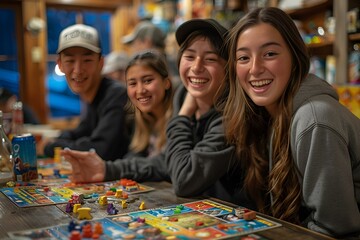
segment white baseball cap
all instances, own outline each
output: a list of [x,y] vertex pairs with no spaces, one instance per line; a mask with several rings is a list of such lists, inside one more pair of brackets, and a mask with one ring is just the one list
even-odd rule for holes
[[59,53],[65,49],[72,47],[82,47],[90,50],[97,53],[100,53],[101,51],[100,43],[98,33],[96,29],[90,26],[85,25],[81,24],[76,24],[66,28],[60,33],[59,40],[59,44],[58,46],[57,53]]

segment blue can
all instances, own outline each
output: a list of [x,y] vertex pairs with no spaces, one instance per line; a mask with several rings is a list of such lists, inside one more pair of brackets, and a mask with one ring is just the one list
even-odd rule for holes
[[30,134],[22,134],[24,135],[14,136],[12,140],[12,153],[14,161],[14,173],[16,181],[22,181],[26,182],[34,179],[38,179],[37,164],[36,148],[36,144],[34,136]]

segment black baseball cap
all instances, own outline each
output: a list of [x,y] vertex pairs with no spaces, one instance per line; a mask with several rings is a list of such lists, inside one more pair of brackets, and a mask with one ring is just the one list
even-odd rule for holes
[[175,34],[177,42],[179,46],[185,41],[189,34],[197,30],[204,30],[210,31],[216,34],[218,34],[225,42],[226,35],[228,31],[227,29],[214,19],[192,19],[185,22],[178,27]]

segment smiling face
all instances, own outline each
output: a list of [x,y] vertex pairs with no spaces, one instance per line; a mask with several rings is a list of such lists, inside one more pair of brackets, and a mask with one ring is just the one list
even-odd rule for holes
[[61,71],[65,74],[67,82],[71,90],[75,93],[79,95],[84,101],[91,102],[95,96],[101,80],[101,72],[103,65],[103,57],[99,57],[99,54],[82,47],[72,47],[62,51],[59,56],[57,62]]
[[181,79],[188,92],[196,99],[201,101],[211,106],[214,104],[214,97],[224,79],[226,62],[216,52],[214,48],[208,39],[199,35],[190,43],[181,56],[179,67],[179,71]]
[[171,84],[169,78],[164,78],[156,71],[152,68],[148,66],[139,64],[135,64],[128,68],[126,76],[127,86],[127,92],[130,100],[141,112],[150,113],[154,114],[157,118],[161,117],[164,112],[165,104],[164,106],[165,91],[170,88]]
[[236,54],[236,73],[242,87],[255,104],[259,106],[264,106],[271,115],[276,114],[279,100],[281,96],[284,92],[288,84],[290,78],[292,66],[292,59],[290,51],[287,45],[278,30],[269,24],[261,23],[247,29],[240,34],[237,41]]

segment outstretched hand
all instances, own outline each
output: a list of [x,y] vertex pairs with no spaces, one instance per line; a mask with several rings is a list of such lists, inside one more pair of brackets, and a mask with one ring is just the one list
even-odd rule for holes
[[79,151],[67,149],[61,150],[61,155],[66,160],[71,163],[72,167],[72,173],[71,180],[76,183],[91,182],[99,182],[104,181],[105,177],[105,163],[95,151]]

